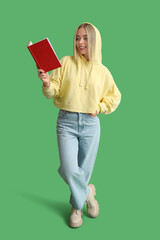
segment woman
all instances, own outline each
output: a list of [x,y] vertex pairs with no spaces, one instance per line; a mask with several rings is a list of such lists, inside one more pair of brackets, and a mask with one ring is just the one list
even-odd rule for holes
[[108,69],[102,64],[101,53],[101,38],[98,29],[90,23],[83,23],[76,29],[74,39],[74,52],[73,56],[66,56],[61,59],[62,67],[52,71],[50,75],[42,70],[38,68],[38,77],[43,81],[42,92],[48,98],[54,98],[54,105],[60,109],[57,121],[57,136],[60,161],[60,167],[58,170],[60,175],[69,186],[71,193],[70,201],[72,208],[69,224],[70,227],[78,227],[82,225],[83,206],[86,202],[88,212],[91,217],[97,217],[99,212],[99,206],[97,201],[94,197],[96,193],[94,185],[89,183],[95,162],[97,152],[99,143],[100,133],[100,124],[98,116],[99,113],[108,114],[114,111],[120,103],[121,95]]

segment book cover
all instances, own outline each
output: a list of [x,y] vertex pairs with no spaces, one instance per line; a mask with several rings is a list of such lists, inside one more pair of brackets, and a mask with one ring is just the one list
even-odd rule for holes
[[46,72],[50,71],[57,68],[61,67],[61,64],[48,38],[45,39],[33,44],[32,44],[31,40],[28,44],[27,47],[29,50],[32,56],[37,64],[37,65],[39,69],[43,69]]

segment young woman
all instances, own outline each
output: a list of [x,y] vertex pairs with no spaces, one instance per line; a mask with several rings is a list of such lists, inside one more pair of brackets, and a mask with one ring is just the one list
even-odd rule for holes
[[94,185],[89,183],[94,166],[100,138],[100,123],[97,115],[101,113],[108,114],[114,111],[120,103],[121,95],[108,69],[102,64],[101,53],[101,38],[98,29],[90,23],[83,23],[76,29],[74,39],[74,52],[73,56],[66,56],[61,59],[62,67],[52,71],[50,75],[42,70],[38,68],[38,77],[43,81],[42,92],[49,99],[54,98],[53,104],[60,109],[57,121],[57,136],[60,161],[60,166],[58,170],[60,175],[69,186],[71,193],[70,202],[72,207],[69,224],[70,227],[78,227],[82,225],[82,210],[85,203],[90,217],[97,217],[99,212],[99,206],[97,201],[94,197],[96,193]]

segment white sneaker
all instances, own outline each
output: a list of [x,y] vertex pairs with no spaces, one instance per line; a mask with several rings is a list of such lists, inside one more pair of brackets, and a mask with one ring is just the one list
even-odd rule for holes
[[96,194],[96,190],[94,185],[93,184],[89,184],[88,186],[90,190],[89,196],[88,197],[86,201],[87,210],[90,217],[94,218],[98,216],[99,212],[99,206],[97,200],[96,201],[94,197]]
[[76,228],[81,226],[83,222],[82,220],[82,216],[83,214],[82,210],[78,210],[74,208],[72,208],[69,222],[69,226],[73,228]]

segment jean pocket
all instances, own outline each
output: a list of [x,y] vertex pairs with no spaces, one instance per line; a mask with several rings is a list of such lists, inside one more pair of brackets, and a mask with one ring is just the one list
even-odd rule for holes
[[60,110],[58,116],[59,119],[65,119],[67,114],[65,110]]

